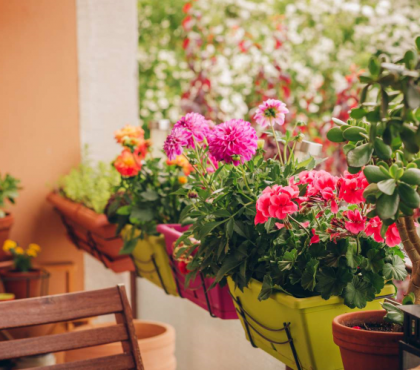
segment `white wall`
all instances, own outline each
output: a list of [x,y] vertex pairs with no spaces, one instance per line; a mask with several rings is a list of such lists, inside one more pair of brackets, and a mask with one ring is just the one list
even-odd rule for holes
[[[80,128],[82,144],[89,144],[92,160],[112,160],[120,149],[113,141],[113,132],[126,123],[136,124],[138,115],[137,72],[137,0],[77,0],[80,101]],[[238,320],[225,321],[211,318],[207,312],[184,299],[168,296],[160,289],[143,279],[138,279],[138,301],[140,318],[161,321],[173,325],[176,330],[178,370],[272,370],[282,370],[282,364],[261,350],[252,348],[246,338]],[[85,289],[89,290],[116,285],[121,282],[129,285],[128,274],[116,274],[106,269],[97,261],[85,253]]]
[[[95,161],[111,161],[121,151],[121,147],[114,142],[113,132],[127,124],[138,124],[137,59],[137,0],[77,0],[78,63],[79,69],[79,98],[81,147],[88,143],[90,158]],[[129,274],[115,274],[89,255],[85,254],[84,260],[85,266],[85,289],[89,290],[112,286],[122,282],[129,287]]]

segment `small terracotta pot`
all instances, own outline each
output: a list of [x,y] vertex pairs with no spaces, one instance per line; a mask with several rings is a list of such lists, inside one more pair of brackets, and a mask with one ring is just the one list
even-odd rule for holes
[[10,259],[11,259],[10,255],[3,251],[3,245],[6,240],[9,239],[10,230],[14,222],[14,218],[11,214],[7,214],[4,218],[0,218],[0,261],[4,261]]
[[[134,324],[142,358],[146,370],[176,370],[175,345],[175,331],[172,326],[158,322],[139,320],[134,320]],[[65,362],[70,362],[108,356],[122,353],[122,347],[120,343],[113,343],[109,344],[66,352],[65,358]],[[105,324],[95,324],[85,325],[77,328],[76,331],[102,327],[113,325],[106,322]]]
[[52,192],[48,195],[47,200],[54,205],[54,206],[63,217],[63,222],[66,227],[69,238],[71,242],[91,255],[115,272],[134,271],[134,266],[130,257],[126,255],[120,255],[119,252],[123,246],[123,242],[122,238],[116,235],[116,225],[110,224],[104,214],[99,214],[88,208],[82,205],[69,200],[57,193]]
[[21,299],[25,298],[38,297],[42,295],[48,293],[42,291],[43,285],[43,279],[48,279],[48,275],[43,271],[38,269],[34,269],[27,272],[22,272],[14,270],[5,270],[0,272],[0,277],[3,283],[6,293],[12,293],[15,295],[15,299]]
[[376,311],[362,311],[349,313],[337,316],[333,321],[333,336],[335,344],[339,345],[344,368],[346,370],[381,370],[385,369],[390,370],[399,369],[399,341],[403,339],[403,333],[395,332],[389,332],[369,331],[351,328],[347,326],[363,326],[364,323],[381,323],[386,313],[383,309]]

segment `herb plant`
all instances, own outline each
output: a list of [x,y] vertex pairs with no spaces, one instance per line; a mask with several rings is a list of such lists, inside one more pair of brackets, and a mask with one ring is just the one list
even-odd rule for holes
[[13,177],[9,174],[6,174],[3,178],[0,174],[0,218],[4,218],[6,216],[6,212],[4,209],[7,200],[8,201],[13,204],[15,203],[15,200],[18,196],[18,190],[20,190],[19,183],[21,181]]

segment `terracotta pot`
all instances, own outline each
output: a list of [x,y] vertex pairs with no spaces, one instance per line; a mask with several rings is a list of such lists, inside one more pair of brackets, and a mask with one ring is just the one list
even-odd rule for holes
[[107,267],[115,272],[134,271],[134,266],[130,257],[125,255],[120,255],[119,252],[123,245],[123,241],[121,237],[116,235],[116,225],[110,224],[104,214],[99,214],[81,204],[75,203],[56,193],[50,193],[46,199],[54,205],[63,218],[63,222],[66,227],[70,241],[77,247],[82,249],[90,254],[101,262]]
[[44,289],[49,285],[45,284],[48,282],[44,280],[49,278],[49,275],[43,271],[38,269],[34,269],[27,272],[22,272],[14,270],[5,270],[0,272],[0,277],[3,283],[6,293],[11,293],[15,295],[15,299],[21,299],[26,298],[37,297],[49,293]]
[[[175,345],[175,331],[172,326],[158,322],[139,320],[134,320],[134,324],[142,358],[143,360],[145,369],[150,370],[176,370]],[[122,347],[120,343],[111,343],[111,344],[81,349],[67,352],[65,358],[65,362],[70,362],[113,355],[122,353]],[[95,324],[85,325],[77,328],[76,331],[102,327],[113,325],[109,323],[103,324]]]
[[0,261],[4,261],[10,259],[10,255],[3,251],[3,245],[5,241],[9,238],[10,230],[14,222],[14,218],[11,214],[7,214],[6,217],[0,218]]
[[353,312],[337,316],[333,321],[333,336],[335,344],[339,346],[345,370],[381,370],[385,369],[390,370],[399,369],[399,341],[403,339],[403,333],[393,332],[368,331],[364,330],[354,329],[345,325],[357,326],[361,326],[365,323],[381,323],[385,314],[385,310],[379,310],[375,311]]

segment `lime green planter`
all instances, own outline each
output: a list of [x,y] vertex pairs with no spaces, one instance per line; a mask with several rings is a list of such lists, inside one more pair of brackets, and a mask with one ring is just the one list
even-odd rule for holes
[[[232,280],[228,278],[229,289],[232,295],[248,340],[256,347],[260,348],[295,370],[298,368],[294,359],[292,347],[294,347],[302,369],[313,370],[334,370],[343,369],[339,347],[334,344],[332,333],[332,322],[335,317],[344,313],[355,311],[344,305],[342,298],[334,297],[324,301],[320,296],[300,299],[281,293],[273,294],[268,300],[260,302],[257,298],[263,284],[255,280],[251,280],[249,287],[242,292],[236,288]],[[380,302],[383,302],[383,298],[378,298],[374,301],[369,303],[363,310],[381,310]],[[382,297],[394,294],[394,287],[388,284],[377,297]],[[288,339],[287,330],[290,334],[292,341]],[[286,331],[284,325],[290,323]]]
[[[176,283],[173,277],[166,248],[164,236],[160,235],[158,236],[147,236],[143,239],[138,240],[136,246],[131,255],[138,276],[146,279],[164,290],[168,294],[179,296],[177,289]],[[129,232],[128,228],[125,232]]]

